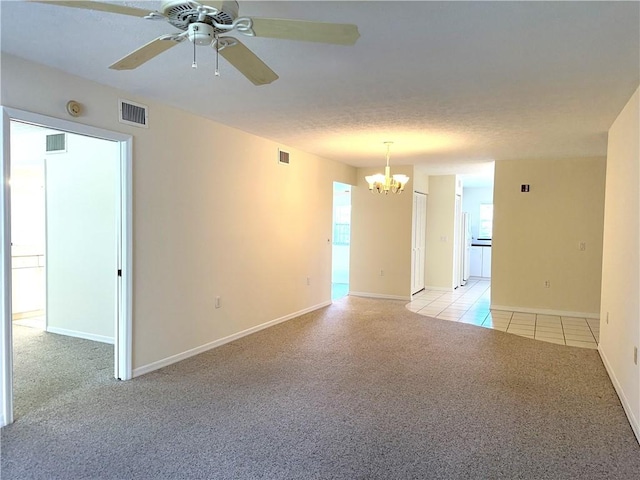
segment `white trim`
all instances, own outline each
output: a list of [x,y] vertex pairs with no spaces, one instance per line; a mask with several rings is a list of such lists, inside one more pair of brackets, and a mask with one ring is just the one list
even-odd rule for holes
[[121,133],[103,129],[79,123],[57,118],[26,111],[10,107],[2,107],[8,114],[11,119],[18,121],[30,123],[47,128],[88,136],[114,141],[121,141],[125,142],[131,139],[131,135]]
[[121,277],[117,278],[117,291],[119,310],[115,333],[117,340],[118,349],[116,349],[115,376],[121,380],[128,380],[132,378],[132,364],[133,282],[132,270],[133,244],[133,168],[132,164],[133,152],[133,138],[129,136],[127,140],[121,141],[120,168],[121,179],[120,184],[120,196],[120,216],[121,222],[119,226],[118,259],[118,267],[122,273]]
[[0,376],[1,380],[0,391],[0,427],[13,422],[13,380],[12,327],[11,282],[12,278],[11,261],[11,232],[10,209],[10,188],[8,179],[10,178],[10,117],[8,112],[2,108],[0,120],[0,146],[1,150],[0,169],[2,173],[3,183],[0,193],[0,213],[2,217],[0,224],[0,269],[0,307],[2,311],[2,323],[0,327],[0,343],[2,350],[0,361]]
[[496,305],[492,304],[490,307],[491,310],[497,310],[517,312],[559,316],[584,318],[595,319],[599,319],[600,317],[598,313],[579,312],[547,309],[531,308],[526,307],[510,306]]
[[331,305],[331,301],[327,301],[319,304],[293,313],[267,322],[231,335],[208,343],[181,353],[151,363],[137,368],[133,370],[133,377],[137,377],[181,361],[204,352],[223,345],[262,330],[311,312],[325,307]]
[[72,330],[63,328],[55,327],[51,327],[47,326],[46,331],[50,333],[68,336],[78,338],[114,345],[114,338],[106,336],[94,334]]
[[350,291],[348,295],[351,296],[355,296],[369,298],[397,300],[411,301],[411,296],[402,296],[394,295],[380,294],[365,292],[354,292]]
[[451,292],[456,290],[452,287],[449,288],[445,287],[431,286],[427,286],[426,285],[425,290],[432,290],[436,291]]
[[608,374],[617,393],[630,424],[639,444],[640,442],[640,423],[633,413],[630,403],[625,395],[621,385],[616,376],[601,346],[598,346],[598,351]]

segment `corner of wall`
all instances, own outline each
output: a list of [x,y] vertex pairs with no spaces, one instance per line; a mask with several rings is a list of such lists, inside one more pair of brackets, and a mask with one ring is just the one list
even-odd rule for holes
[[607,155],[602,272],[600,339],[599,351],[637,437],[640,442],[640,370],[634,359],[634,349],[640,348],[640,301],[638,293],[640,289],[640,86],[622,110],[610,128]]

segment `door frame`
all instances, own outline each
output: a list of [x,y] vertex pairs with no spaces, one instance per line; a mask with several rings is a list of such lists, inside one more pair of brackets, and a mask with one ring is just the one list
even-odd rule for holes
[[[426,289],[426,236],[427,224],[426,222],[428,194],[414,190],[413,194],[412,215],[412,248],[411,271],[411,294],[412,296]],[[416,260],[416,250],[420,251],[420,258]],[[423,208],[419,207],[421,203],[425,204]],[[415,282],[417,277],[420,283]]]
[[0,327],[0,342],[2,349],[0,360],[1,391],[0,396],[0,427],[13,422],[13,360],[11,288],[11,219],[10,196],[10,120],[16,120],[56,130],[118,142],[120,146],[120,178],[118,191],[119,211],[117,254],[117,268],[121,275],[116,275],[116,314],[114,344],[114,376],[122,381],[132,379],[132,230],[132,136],[56,118],[8,107],[0,106],[0,148],[2,153],[0,166],[4,183],[0,195],[0,211],[2,218],[0,225],[0,264],[2,271],[0,278],[0,307],[2,311],[2,323]]

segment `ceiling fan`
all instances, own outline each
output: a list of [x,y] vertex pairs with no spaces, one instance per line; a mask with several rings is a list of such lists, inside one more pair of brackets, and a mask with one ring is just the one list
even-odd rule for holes
[[236,0],[172,0],[162,1],[160,11],[150,11],[120,4],[91,1],[28,0],[34,2],[134,16],[150,20],[164,20],[183,32],[162,35],[127,55],[108,67],[115,70],[129,70],[134,69],[181,42],[188,40],[194,44],[194,68],[195,66],[195,46],[210,46],[249,80],[256,85],[268,84],[278,79],[278,75],[239,40],[223,34],[235,32],[246,36],[264,37],[344,45],[353,45],[359,37],[357,25],[326,23],[287,19],[244,17],[238,16],[239,6]]

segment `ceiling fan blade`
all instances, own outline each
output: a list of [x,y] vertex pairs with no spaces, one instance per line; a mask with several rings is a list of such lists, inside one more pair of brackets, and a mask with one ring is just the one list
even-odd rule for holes
[[356,25],[348,24],[340,24],[284,19],[260,18],[252,18],[254,32],[257,37],[265,37],[283,39],[307,41],[343,45],[353,45],[360,36]]
[[170,38],[166,40],[166,36],[161,36],[132,52],[116,62],[109,67],[110,69],[119,70],[129,70],[134,69],[181,42]]
[[65,1],[29,0],[28,1],[37,3],[50,4],[61,6],[100,11],[128,15],[138,17],[144,17],[149,15],[150,11],[126,6],[120,4],[116,4],[99,2],[77,0],[79,1]]
[[218,52],[223,57],[238,70],[249,80],[255,85],[263,85],[271,83],[280,77],[274,72],[251,51],[246,46],[236,39],[235,40],[236,44],[227,46]]

